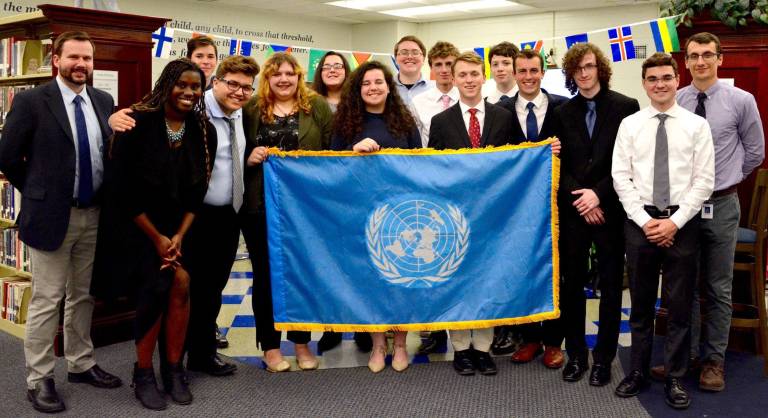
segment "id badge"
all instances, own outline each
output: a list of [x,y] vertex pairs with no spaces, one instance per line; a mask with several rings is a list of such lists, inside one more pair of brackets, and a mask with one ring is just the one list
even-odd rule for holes
[[704,219],[713,219],[713,204],[704,203],[702,206],[701,218]]

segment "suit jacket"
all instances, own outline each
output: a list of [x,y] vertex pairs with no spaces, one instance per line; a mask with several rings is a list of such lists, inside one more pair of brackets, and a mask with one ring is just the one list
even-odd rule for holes
[[[556,131],[557,123],[554,115],[555,109],[569,100],[567,97],[553,94],[549,94],[545,89],[540,90],[546,95],[548,101],[547,108],[538,137],[541,140],[549,138],[557,135]],[[520,124],[515,107],[519,94],[519,92],[512,97],[504,100],[497,104],[512,113],[513,119],[512,127],[513,127],[512,139],[514,144],[518,144],[526,141],[526,131]]]
[[587,110],[586,99],[579,94],[556,109],[557,133],[562,145],[560,157],[561,161],[559,198],[560,214],[573,219],[580,219],[585,223],[572,204],[579,196],[570,194],[575,190],[585,188],[593,189],[600,200],[600,205],[606,216],[606,222],[622,222],[626,217],[613,187],[611,172],[613,150],[619,126],[623,119],[639,110],[639,104],[637,100],[608,89],[602,89],[594,98],[596,105],[596,119],[592,137],[589,137],[585,119]]
[[[318,95],[310,99],[311,110],[309,115],[299,110],[299,149],[306,150],[325,150],[330,149],[333,118],[333,114],[324,98]],[[253,167],[245,167],[244,176],[244,188],[245,192],[244,209],[249,213],[255,213],[263,209],[263,171],[261,165]],[[253,148],[264,145],[256,143],[256,140],[261,122],[257,98],[255,95],[243,108],[243,124],[246,138],[245,157],[246,161]]]
[[[468,132],[461,111],[459,102],[434,116],[431,121],[428,147],[438,149],[456,149],[472,147]],[[485,115],[480,146],[499,146],[512,143],[512,115],[502,107],[485,102]]]
[[[73,130],[70,124],[60,90],[55,79],[34,89],[21,92],[15,96],[5,124],[0,142],[0,168],[12,185],[22,193],[21,210],[17,219],[21,240],[33,248],[46,251],[53,251],[60,247],[67,230],[74,191],[76,156]],[[104,150],[112,132],[107,121],[114,108],[114,102],[110,94],[86,85],[87,92],[92,102],[100,125]]]

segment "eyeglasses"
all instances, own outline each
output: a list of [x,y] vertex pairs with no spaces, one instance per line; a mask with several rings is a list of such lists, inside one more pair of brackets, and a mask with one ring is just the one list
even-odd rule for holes
[[336,64],[325,64],[321,66],[322,71],[339,70],[343,69],[344,68],[343,64],[339,63],[334,63]]
[[696,54],[696,53],[688,55],[686,55],[686,59],[690,62],[696,62],[701,58],[706,62],[711,62],[713,61],[721,55],[719,53],[707,52],[706,52],[702,54]]
[[644,78],[646,82],[652,85],[654,85],[660,81],[665,84],[670,83],[674,80],[676,79],[676,77],[672,75],[666,75],[662,77],[658,77],[652,76]]
[[231,80],[222,79],[217,79],[224,83],[225,83],[230,92],[237,92],[238,90],[242,90],[243,94],[247,96],[253,94],[254,90],[253,86],[246,84],[241,84],[235,81]]
[[400,56],[408,57],[409,56],[418,57],[423,55],[422,51],[417,49],[413,49],[415,50],[401,50],[397,51],[397,55]]
[[596,69],[597,65],[593,63],[589,63],[582,66],[577,66],[576,68],[576,72],[591,72],[591,71]]

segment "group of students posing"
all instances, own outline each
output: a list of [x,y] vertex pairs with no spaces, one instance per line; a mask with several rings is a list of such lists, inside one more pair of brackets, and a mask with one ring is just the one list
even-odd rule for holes
[[[530,362],[542,353],[544,366],[563,369],[563,380],[576,383],[590,370],[585,334],[585,294],[590,246],[596,245],[600,291],[599,330],[588,381],[591,386],[608,385],[617,348],[625,254],[630,278],[632,346],[632,372],[615,388],[616,396],[638,395],[652,375],[665,380],[665,401],[674,408],[688,408],[690,396],[679,380],[701,358],[700,388],[717,392],[724,387],[723,363],[730,319],[730,290],[739,211],[735,187],[764,160],[763,131],[753,96],[716,78],[723,56],[718,38],[705,32],[688,38],[685,53],[694,84],[678,91],[679,73],[673,57],[658,52],[642,63],[642,82],[652,104],[641,110],[637,101],[610,89],[611,67],[603,52],[591,43],[573,45],[563,59],[562,68],[572,100],[540,89],[546,66],[540,54],[504,42],[490,49],[489,58],[497,91],[483,98],[484,62],[473,52],[462,53],[448,42],[437,42],[428,52],[419,38],[406,35],[394,47],[399,73],[376,61],[365,62],[352,72],[343,54],[330,51],[319,62],[311,90],[304,81],[305,72],[290,54],[275,53],[260,67],[251,57],[231,56],[218,63],[215,43],[205,36],[189,40],[186,58],[168,62],[154,88],[141,102],[108,117],[114,139],[92,148],[101,162],[93,177],[85,175],[79,145],[72,184],[62,185],[71,196],[72,215],[100,207],[90,224],[99,239],[89,241],[79,273],[94,295],[105,299],[133,292],[137,305],[135,327],[137,359],[133,377],[135,395],[147,409],[163,410],[168,405],[155,380],[151,354],[160,341],[163,390],[179,405],[193,402],[182,360],[186,352],[186,369],[218,376],[231,375],[237,368],[216,355],[216,319],[242,231],[253,267],[253,305],[257,338],[268,372],[286,372],[291,367],[280,352],[281,333],[274,329],[261,164],[272,146],[286,150],[351,150],[367,154],[385,148],[455,149],[505,145],[556,137],[551,151],[562,160],[559,189],[562,318],[518,327],[523,340],[510,357],[516,363]],[[26,171],[33,159],[67,157],[35,155],[35,129],[22,112],[33,93],[18,94],[0,142],[0,168],[23,194],[20,222],[21,238],[32,247],[35,282],[47,280],[37,271],[57,247],[37,245],[32,225],[52,222],[41,216],[30,221],[25,209],[46,197],[26,196],[34,173]],[[36,309],[46,302],[34,284],[25,347],[29,399],[36,409],[51,413],[65,409],[53,383],[52,332],[38,323],[58,320],[58,311]],[[102,93],[84,85],[92,71],[93,46],[86,33],[63,33],[54,44],[58,79],[38,89],[58,89],[70,113],[70,132],[80,131],[78,96],[96,96]],[[455,370],[462,375],[497,373],[491,352],[509,347],[509,328],[450,331]],[[65,348],[71,381],[116,388],[122,381],[96,366],[89,338],[81,355]],[[650,357],[655,306],[660,271],[670,310],[663,366],[651,368]],[[371,352],[368,366],[374,373],[384,369],[387,350],[385,333],[355,333],[358,348]],[[319,362],[309,348],[310,332],[288,332],[300,370],[316,369]],[[401,372],[409,366],[404,332],[396,331],[393,340],[392,368]],[[65,315],[65,332],[85,340],[91,323],[88,315]],[[444,333],[434,333],[418,350],[426,354],[447,341]],[[330,350],[341,341],[340,333],[324,333],[318,348]],[[698,330],[697,279],[702,281],[701,339]],[[422,79],[421,69],[426,55],[435,82]],[[98,128],[107,119],[97,108]],[[82,190],[93,192],[85,203]],[[564,338],[568,361],[560,349]],[[704,205],[710,216],[698,215]]]

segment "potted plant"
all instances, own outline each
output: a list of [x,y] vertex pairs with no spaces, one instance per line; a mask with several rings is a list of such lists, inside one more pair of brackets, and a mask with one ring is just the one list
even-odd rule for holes
[[661,9],[661,16],[674,16],[681,15],[680,20],[685,25],[691,27],[693,17],[709,15],[713,18],[734,29],[741,26],[748,26],[752,21],[759,24],[768,25],[768,0],[663,0],[660,5]]

